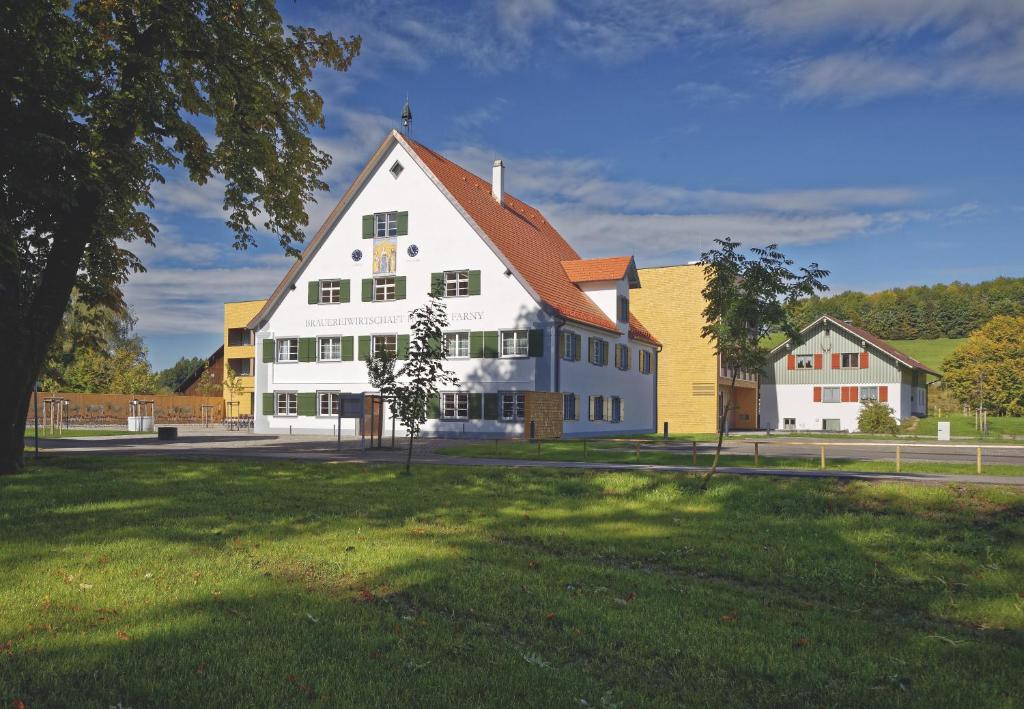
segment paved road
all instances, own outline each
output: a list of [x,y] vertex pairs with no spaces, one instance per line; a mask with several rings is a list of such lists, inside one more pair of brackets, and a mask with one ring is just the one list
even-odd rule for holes
[[[285,436],[203,431],[186,434],[174,442],[157,441],[152,435],[62,439],[42,441],[41,446],[46,453],[161,456],[188,458],[270,459],[362,463],[405,462],[405,449],[363,449],[359,439],[345,439],[339,448],[335,441],[319,436]],[[895,474],[852,471],[825,471],[730,467],[721,469],[722,473],[793,478],[824,478],[862,480],[883,480],[930,484],[965,483],[1007,485],[1024,487],[1024,466],[1021,476],[947,475],[925,473]],[[416,442],[413,459],[420,464],[517,467],[554,467],[578,469],[633,470],[679,472],[704,472],[704,468],[685,465],[656,465],[621,463],[561,462],[459,457],[436,454],[436,449],[452,442],[435,439],[423,439]]]

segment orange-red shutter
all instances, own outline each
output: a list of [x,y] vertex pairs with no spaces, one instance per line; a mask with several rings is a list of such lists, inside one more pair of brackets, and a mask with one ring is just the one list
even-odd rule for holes
[[838,369],[841,367],[840,360],[840,353],[832,353],[832,369]]
[[841,402],[845,403],[849,401],[849,390],[847,386],[843,386],[841,389]]
[[860,354],[860,369],[867,369],[869,365],[868,362],[868,353],[865,351]]
[[822,369],[823,365],[823,359],[822,354],[818,353],[814,355],[814,369],[818,370]]
[[821,402],[822,398],[822,387],[816,385],[813,389],[813,402]]
[[879,402],[888,402],[888,386],[879,386]]
[[787,358],[787,370],[795,370],[795,354],[789,354]]

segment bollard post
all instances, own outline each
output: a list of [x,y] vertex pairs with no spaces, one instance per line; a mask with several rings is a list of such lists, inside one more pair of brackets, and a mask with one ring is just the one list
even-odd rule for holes
[[697,466],[697,445],[696,441],[692,441],[692,465]]
[[663,424],[663,437],[667,440],[669,436],[669,424],[667,420]]
[[754,466],[759,468],[759,442],[754,442]]
[[976,470],[977,474],[982,474],[982,449],[979,445],[976,450]]
[[896,448],[896,472],[899,473],[901,472],[901,446],[897,445]]
[[821,444],[820,449],[820,470],[824,470],[826,466],[826,461],[825,446]]

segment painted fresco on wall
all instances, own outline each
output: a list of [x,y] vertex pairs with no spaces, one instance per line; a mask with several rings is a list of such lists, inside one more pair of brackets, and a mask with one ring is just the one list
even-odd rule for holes
[[378,238],[374,239],[373,256],[373,271],[374,275],[394,275],[397,267],[397,240],[393,238]]

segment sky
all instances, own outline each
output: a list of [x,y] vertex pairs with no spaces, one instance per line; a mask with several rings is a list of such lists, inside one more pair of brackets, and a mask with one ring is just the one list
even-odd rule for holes
[[[814,261],[831,272],[827,282],[833,292],[1024,275],[1024,2],[1017,0],[519,0],[444,3],[373,0],[358,2],[280,2],[286,21],[363,39],[361,54],[347,73],[319,72],[313,82],[325,99],[327,127],[313,138],[334,160],[324,177],[331,187],[309,206],[311,236],[399,116],[407,96],[413,109],[412,136],[486,178],[494,158],[505,160],[507,191],[539,208],[584,257],[632,254],[640,267],[692,261],[717,238],[729,236],[749,247],[777,242],[800,266]],[[242,253],[232,248],[217,180],[199,188],[175,171],[156,190],[157,247],[132,246],[148,267],[124,289],[157,370],[184,356],[207,356],[221,344],[223,302],[267,297],[290,265],[273,237]]]

